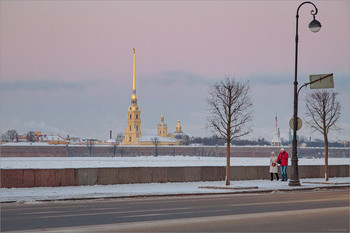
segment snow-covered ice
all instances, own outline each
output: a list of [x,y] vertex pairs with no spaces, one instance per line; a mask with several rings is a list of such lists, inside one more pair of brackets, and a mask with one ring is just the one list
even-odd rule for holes
[[[141,156],[137,157],[0,157],[0,169],[47,169],[51,168],[55,169],[72,168],[83,168],[106,167],[172,167],[195,166],[226,166],[226,157],[207,157],[185,156]],[[261,157],[257,158],[247,157],[231,157],[231,166],[269,166],[270,157]],[[301,165],[324,165],[324,159],[316,159],[300,158],[298,164]],[[350,165],[350,158],[329,158],[329,165],[344,165],[342,164]],[[291,164],[290,159],[288,164]]]

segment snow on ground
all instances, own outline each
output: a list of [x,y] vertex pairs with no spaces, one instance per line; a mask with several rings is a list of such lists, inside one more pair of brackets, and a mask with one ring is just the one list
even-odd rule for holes
[[[184,156],[142,156],[138,157],[0,157],[0,169],[46,169],[53,168],[57,169],[70,168],[84,168],[107,167],[172,167],[195,166],[226,166],[226,157],[206,157]],[[231,166],[268,166],[270,158],[268,157],[263,158],[241,157],[231,157]],[[324,159],[316,159],[300,158],[298,164],[301,165],[324,165]],[[329,158],[329,165],[341,165],[343,164],[350,165],[350,158]],[[288,163],[291,164],[290,158]]]
[[[111,185],[78,186],[62,187],[49,187],[0,189],[0,202],[34,203],[32,201],[77,199],[94,198],[129,197],[136,196],[171,195],[191,194],[222,193],[233,193],[269,191],[274,192],[279,192],[289,190],[317,188],[321,189],[330,186],[349,186],[350,182],[350,176],[343,178],[332,178],[326,183],[323,178],[305,179],[300,180],[302,186],[293,187],[289,186],[287,182],[264,180],[254,180],[232,181],[230,186],[225,186],[225,181],[205,182],[170,183],[127,184]],[[204,186],[225,188],[229,187],[237,189],[223,189],[199,188]]]

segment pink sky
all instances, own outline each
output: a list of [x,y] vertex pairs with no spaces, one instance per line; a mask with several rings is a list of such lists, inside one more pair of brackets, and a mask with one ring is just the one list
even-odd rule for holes
[[[205,101],[208,84],[227,75],[234,75],[239,78],[250,80],[256,100],[254,137],[262,136],[268,139],[273,137],[275,112],[278,116],[282,135],[288,134],[288,122],[292,114],[295,37],[295,21],[296,9],[302,1],[166,1],[162,2],[94,1],[1,1],[1,100],[1,130],[16,128],[22,132],[32,127],[55,129],[83,137],[94,136],[105,137],[111,128],[115,133],[123,132],[126,125],[126,110],[130,102],[132,75],[132,48],[136,48],[137,76],[137,89],[142,115],[142,127],[145,132],[153,132],[163,113],[171,131],[175,130],[177,118],[181,119],[185,131],[195,136],[208,136],[205,126]],[[342,93],[344,113],[340,123],[347,129],[341,135],[350,139],[349,105],[344,100],[349,98],[350,52],[350,1],[313,1],[320,10],[316,17],[323,24],[320,33],[311,33],[307,27],[312,18],[310,12],[314,7],[305,4],[300,10],[299,35],[299,83],[307,82],[308,74],[335,73],[336,90]],[[311,135],[311,131],[305,127],[300,132],[306,136]]]

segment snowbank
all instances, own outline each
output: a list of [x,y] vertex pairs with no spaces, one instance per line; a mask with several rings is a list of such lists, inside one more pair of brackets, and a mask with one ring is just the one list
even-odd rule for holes
[[[4,189],[0,189],[0,202],[16,202],[32,204],[36,201],[51,200],[77,199],[94,198],[102,198],[140,196],[189,194],[220,193],[238,193],[248,191],[266,191],[268,190],[272,192],[277,191],[300,189],[321,188],[340,185],[349,185],[350,181],[349,177],[343,178],[332,178],[326,183],[323,178],[305,179],[301,179],[301,186],[292,187],[285,182],[265,180],[231,181],[231,187],[238,188],[240,189],[212,189],[198,188],[204,186],[226,187],[224,181],[206,182],[169,183],[134,184],[105,185],[83,186],[57,187],[18,188]],[[257,189],[249,189],[252,187],[257,187]]]

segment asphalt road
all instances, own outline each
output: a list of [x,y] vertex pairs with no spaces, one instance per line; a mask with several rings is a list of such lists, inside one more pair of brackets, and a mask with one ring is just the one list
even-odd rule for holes
[[244,231],[257,232],[281,232],[285,231],[302,232],[349,232],[349,217],[350,206],[349,189],[338,190],[277,193],[262,194],[228,195],[181,197],[99,200],[64,202],[55,202],[36,204],[6,204],[1,206],[1,231],[22,231],[37,232],[43,230],[54,232],[146,232],[154,231],[163,232],[171,231],[176,232],[240,232]]

